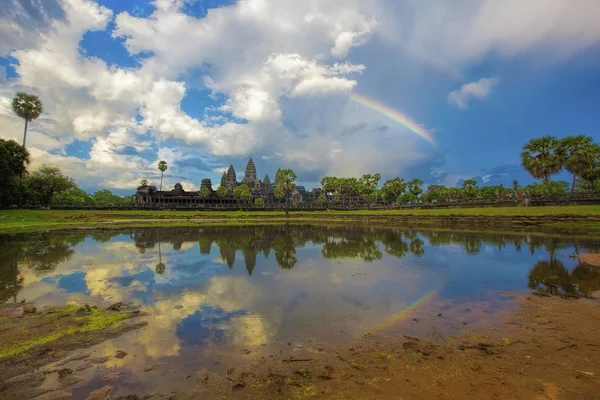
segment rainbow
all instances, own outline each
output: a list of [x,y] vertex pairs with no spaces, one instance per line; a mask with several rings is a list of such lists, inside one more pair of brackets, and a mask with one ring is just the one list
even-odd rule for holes
[[430,133],[426,129],[406,115],[401,112],[373,99],[371,99],[353,92],[350,97],[353,101],[380,113],[399,123],[418,135],[432,144],[437,146],[437,145]]
[[376,327],[373,331],[379,331],[396,325],[408,319],[418,307],[424,305],[432,300],[436,297],[438,293],[441,288],[436,288],[416,300],[411,304],[400,312]]

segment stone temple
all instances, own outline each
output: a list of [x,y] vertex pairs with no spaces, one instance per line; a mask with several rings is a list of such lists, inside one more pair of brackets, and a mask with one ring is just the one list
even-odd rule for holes
[[231,164],[227,171],[223,173],[220,184],[227,189],[228,193],[225,198],[218,198],[216,192],[213,188],[211,179],[203,179],[199,189],[205,188],[209,190],[209,194],[208,198],[201,198],[198,191],[187,191],[183,190],[182,185],[177,183],[172,191],[161,191],[157,190],[156,186],[140,186],[135,194],[136,204],[143,206],[175,206],[192,207],[209,204],[234,205],[238,202],[233,195],[233,190],[238,186],[245,184],[249,187],[252,199],[262,198],[266,202],[270,202],[275,200],[274,193],[275,183],[271,183],[270,177],[266,174],[262,181],[258,179],[255,164],[250,157],[246,167],[243,179],[238,183],[235,168]]

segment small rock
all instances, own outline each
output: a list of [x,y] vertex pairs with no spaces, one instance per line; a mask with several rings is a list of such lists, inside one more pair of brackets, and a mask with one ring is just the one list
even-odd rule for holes
[[442,316],[441,312],[439,315],[438,313],[438,317],[441,317]]
[[91,353],[81,353],[77,354],[74,354],[56,363],[56,366],[62,366],[72,361],[80,360],[85,359],[91,356]]
[[76,317],[81,317],[88,316],[92,315],[92,311],[85,308],[81,307],[83,308],[78,309],[75,314]]
[[117,302],[111,305],[106,308],[108,310],[115,311],[119,311],[123,304],[122,302]]
[[244,348],[244,352],[245,354],[249,354],[252,352],[250,350],[246,348],[245,350]]
[[157,368],[162,364],[160,363],[153,363],[155,364],[144,366],[146,367],[142,368],[142,371],[147,372],[151,371]]
[[100,357],[90,358],[88,361],[93,364],[101,364],[107,362],[110,358],[110,356],[102,356],[104,357]]
[[90,393],[86,400],[105,400],[108,395],[113,388],[112,386],[105,386],[101,388],[94,391]]
[[103,381],[107,382],[111,382],[115,380],[119,379],[120,375],[119,373],[109,373],[102,378]]
[[36,313],[37,309],[33,304],[34,303],[25,303],[23,307],[23,312],[26,313]]
[[296,346],[298,347],[296,348],[300,349],[304,348],[304,345],[300,344]]
[[93,364],[86,362],[75,368],[76,371],[82,371],[89,368],[93,366]]
[[118,350],[115,354],[115,358],[121,359],[125,357],[128,353],[122,350]]
[[173,307],[178,310],[180,309],[183,309],[183,305],[177,305]]
[[71,394],[61,390],[57,391],[53,391],[48,393],[45,393],[34,398],[31,400],[63,400],[67,399],[71,397]]

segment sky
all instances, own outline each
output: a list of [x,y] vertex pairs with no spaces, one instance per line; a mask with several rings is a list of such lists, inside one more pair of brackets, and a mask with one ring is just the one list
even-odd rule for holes
[[273,176],[278,168],[294,169],[298,183],[315,188],[323,176],[359,176],[366,173],[381,173],[383,180],[399,177],[452,186],[472,176],[485,185],[533,182],[520,165],[520,151],[526,140],[544,135],[564,136],[581,133],[600,140],[600,3],[596,0],[465,0],[460,2],[399,0],[3,0],[0,9],[0,138],[22,140],[24,122],[11,111],[10,100],[18,90],[38,95],[44,104],[44,114],[28,126],[27,146],[32,156],[32,169],[44,164],[56,165],[88,192],[108,188],[120,194],[132,194],[142,178],[159,185],[158,160],[169,163],[164,182],[167,189],[179,181],[186,190],[197,190],[202,179],[210,177],[216,190],[222,173],[231,163],[242,177],[249,156],[255,162],[259,177]]

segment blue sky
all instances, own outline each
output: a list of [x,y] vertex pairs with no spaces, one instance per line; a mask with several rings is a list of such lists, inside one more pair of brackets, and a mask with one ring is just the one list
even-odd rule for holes
[[[352,176],[380,172],[385,180],[397,176],[453,186],[461,179],[477,177],[488,184],[509,184],[514,178],[525,184],[532,180],[519,166],[519,150],[529,138],[548,134],[560,137],[582,133],[600,139],[600,26],[594,17],[600,14],[600,3],[594,0],[498,1],[465,1],[451,7],[444,1],[419,2],[382,0],[322,0],[299,1],[135,0],[9,0],[0,6],[0,100],[0,137],[21,139],[23,123],[10,112],[10,98],[19,90],[38,94],[44,103],[46,114],[31,124],[28,140],[34,167],[46,162],[57,165],[89,191],[107,187],[121,194],[132,193],[142,178],[159,183],[158,160],[169,162],[165,185],[182,182],[185,189],[197,189],[202,178],[211,178],[216,189],[222,170],[232,163],[241,176],[249,156],[254,159],[260,178],[284,166],[296,170],[299,183],[314,187],[324,175]],[[430,132],[438,146],[428,143],[401,123],[350,100],[353,91],[409,116]]]

